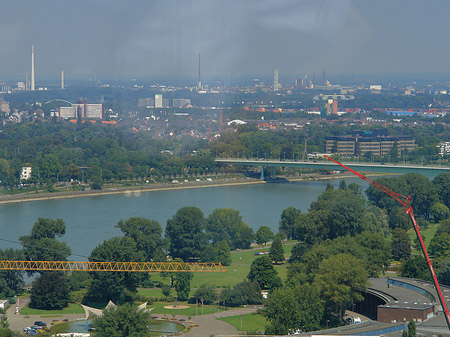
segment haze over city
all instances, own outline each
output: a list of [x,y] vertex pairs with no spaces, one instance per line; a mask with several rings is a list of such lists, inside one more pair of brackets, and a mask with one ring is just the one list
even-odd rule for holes
[[197,76],[198,53],[202,54],[202,72],[206,75],[270,74],[276,67],[283,74],[308,74],[314,69],[331,73],[371,73],[446,72],[450,71],[447,15],[450,11],[450,3],[446,1],[356,1],[344,0],[296,1],[292,0],[274,1],[150,1],[87,1],[65,2],[45,0],[40,2],[10,1],[2,4],[3,17],[0,23],[0,62],[3,66],[0,74],[5,78],[23,78],[26,71],[30,72],[30,57],[31,45],[36,45],[36,78],[58,78],[62,69],[71,78],[86,78],[92,75],[126,77],[179,76]]

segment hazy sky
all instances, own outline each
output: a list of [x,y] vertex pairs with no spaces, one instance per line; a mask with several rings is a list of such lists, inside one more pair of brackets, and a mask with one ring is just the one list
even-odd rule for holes
[[170,75],[197,76],[198,53],[202,54],[202,73],[206,75],[221,74],[269,74],[277,67],[281,74],[300,74],[325,71],[332,73],[437,72],[450,71],[450,1],[444,0],[257,0],[80,0],[73,1],[56,0],[11,0],[2,2],[0,18],[0,78],[25,76],[25,72],[31,70],[31,44],[36,47],[36,76],[57,78],[63,68],[67,76],[86,77],[92,74],[136,77]]

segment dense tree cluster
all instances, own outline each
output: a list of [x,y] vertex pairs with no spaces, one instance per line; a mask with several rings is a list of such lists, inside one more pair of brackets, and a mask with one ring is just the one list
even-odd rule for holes
[[386,216],[377,216],[383,211],[371,207],[367,207],[364,199],[360,194],[358,189],[350,189],[345,185],[341,185],[340,189],[335,189],[331,186],[319,197],[317,201],[312,203],[308,213],[303,213],[293,208],[288,208],[283,211],[280,225],[280,231],[283,231],[293,238],[309,244],[317,243],[327,239],[333,239],[342,236],[349,235],[354,236],[366,230],[370,230],[374,232],[384,232],[387,226],[386,220]]
[[[31,123],[27,124],[7,126],[0,136],[0,180],[2,186],[14,186],[20,183],[21,166],[32,165],[32,178],[26,183],[40,183],[75,180],[104,181],[148,178],[155,176],[182,174],[202,174],[206,172],[214,172],[216,168],[213,157],[204,152],[198,151],[206,148],[207,142],[189,137],[181,139],[154,140],[149,133],[137,133],[127,128],[115,128],[110,126],[96,125],[89,123],[73,125],[69,123],[53,124]],[[197,155],[193,155],[193,151],[197,151]]]
[[[450,174],[444,173],[437,176],[431,181],[425,177],[415,173],[410,173],[394,178],[383,178],[377,179],[377,182],[398,193],[405,196],[411,196],[411,205],[414,210],[416,217],[438,221],[444,220],[449,213],[447,209],[449,204],[446,186],[450,186]],[[366,192],[369,199],[376,206],[386,210],[389,216],[389,223],[391,228],[400,227],[407,229],[410,227],[409,220],[401,208],[395,200],[373,186],[370,186]]]
[[237,307],[246,304],[263,304],[263,298],[261,294],[261,288],[259,282],[245,280],[239,283],[232,288],[227,288],[222,291],[220,297],[220,301],[225,305],[232,307]]
[[[154,177],[181,175],[195,175],[222,171],[226,168],[216,166],[213,158],[217,156],[273,158],[291,160],[300,158],[304,148],[304,139],[308,138],[308,152],[323,153],[325,136],[348,134],[349,130],[361,129],[361,125],[344,127],[343,125],[318,123],[313,121],[304,130],[261,131],[251,124],[238,127],[236,132],[226,132],[213,141],[198,139],[189,136],[154,139],[149,132],[137,132],[125,123],[118,127],[89,123],[69,123],[65,122],[43,123],[39,121],[16,125],[6,125],[0,134],[0,184],[8,188],[20,185],[20,175],[22,166],[31,165],[33,169],[32,178],[26,183],[48,185],[49,191],[55,181],[88,180],[93,188],[101,188],[103,182],[135,179],[148,180]],[[389,127],[389,134],[396,135],[414,135],[419,148],[406,154],[401,159],[396,155],[388,154],[375,160],[382,161],[407,161],[415,162],[419,159],[437,163],[440,159],[436,146],[440,137],[430,137],[430,130],[433,135],[449,133],[438,126],[430,127],[417,126],[412,134],[411,129],[401,126]],[[231,112],[229,117],[243,118],[250,112],[238,111],[235,117]],[[367,159],[372,160],[370,152]],[[442,190],[447,190],[443,184]]]

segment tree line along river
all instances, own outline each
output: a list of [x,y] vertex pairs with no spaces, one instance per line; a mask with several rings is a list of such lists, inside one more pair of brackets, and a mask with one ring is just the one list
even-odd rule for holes
[[[326,189],[326,185],[330,182],[336,187],[339,183],[339,179],[333,180],[307,181],[280,183],[273,183],[186,189],[171,190],[148,192],[134,192],[125,194],[109,195],[67,199],[48,200],[6,204],[0,205],[0,243],[0,248],[22,248],[17,244],[2,240],[18,241],[19,237],[29,233],[34,223],[39,217],[63,219],[66,224],[66,233],[60,240],[65,241],[71,248],[73,254],[88,256],[93,249],[105,240],[123,234],[115,226],[119,220],[134,217],[142,217],[155,220],[165,229],[166,221],[174,215],[179,208],[187,206],[194,206],[200,208],[206,217],[216,208],[232,208],[240,211],[244,221],[255,231],[262,225],[268,226],[277,233],[281,214],[284,209],[291,206],[299,209],[303,212],[307,211],[311,203]],[[357,178],[346,179],[347,183],[356,182],[366,189],[368,184]],[[86,260],[78,256],[72,256],[72,260]]]

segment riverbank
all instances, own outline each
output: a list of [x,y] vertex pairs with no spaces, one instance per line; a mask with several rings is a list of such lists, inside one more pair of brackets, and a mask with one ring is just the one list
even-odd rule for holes
[[[0,204],[27,202],[48,200],[67,199],[74,198],[99,196],[121,194],[125,194],[136,195],[143,192],[153,192],[173,190],[191,189],[226,186],[236,186],[267,183],[267,181],[258,179],[242,178],[235,178],[229,179],[220,178],[209,181],[191,181],[186,183],[182,182],[175,184],[166,183],[162,184],[141,185],[105,188],[101,190],[73,191],[48,192],[8,195],[4,195],[0,196]],[[331,175],[309,174],[305,174],[298,176],[291,176],[281,177],[280,182],[284,181],[288,182],[303,181],[326,180],[341,179],[354,177],[354,175],[347,173],[340,173]],[[379,176],[384,174],[372,174],[366,176]]]

